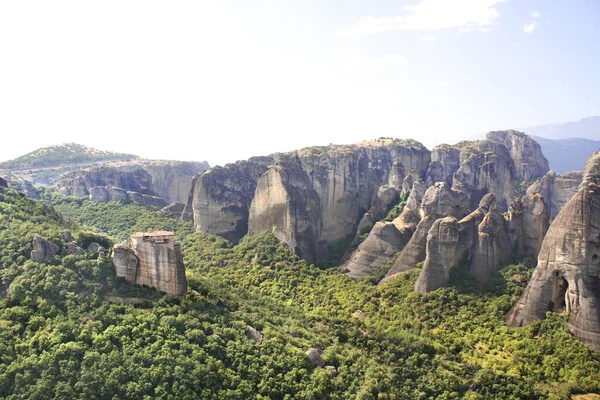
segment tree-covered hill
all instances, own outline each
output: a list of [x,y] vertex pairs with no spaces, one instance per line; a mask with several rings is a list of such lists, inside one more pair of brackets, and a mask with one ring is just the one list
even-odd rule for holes
[[87,163],[100,161],[129,160],[138,158],[138,156],[128,154],[99,150],[74,143],[67,143],[41,148],[12,160],[0,162],[0,170],[14,170],[53,167],[74,164]]
[[[378,287],[373,280],[354,281],[336,269],[323,270],[298,259],[268,233],[246,237],[236,247],[216,236],[192,232],[191,227],[170,216],[134,204],[116,203],[99,204],[43,192],[42,201],[52,205],[59,214],[8,189],[0,201],[0,398],[174,399],[568,399],[572,394],[600,393],[600,357],[570,336],[563,315],[548,313],[548,319],[514,330],[504,324],[504,315],[522,292],[531,270],[521,263],[505,267],[485,286],[479,286],[460,265],[453,270],[450,285],[424,296],[412,291],[418,270]],[[63,245],[56,235],[66,226],[80,243],[97,229],[118,240],[147,227],[175,230],[183,248],[190,289],[185,297],[162,297],[151,290],[128,285],[114,276],[111,264],[89,255],[71,257],[62,253],[45,265],[29,261],[32,233],[39,233]],[[304,354],[311,347],[320,349],[327,369],[315,366]],[[145,299],[140,305],[109,303],[106,295]],[[260,344],[247,337],[249,325],[264,335]]]

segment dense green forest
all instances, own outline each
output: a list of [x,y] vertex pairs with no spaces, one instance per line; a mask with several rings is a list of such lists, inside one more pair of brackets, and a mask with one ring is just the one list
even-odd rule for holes
[[[351,280],[336,268],[320,269],[296,258],[269,233],[247,237],[235,246],[219,237],[193,232],[192,226],[176,218],[132,203],[93,203],[44,191],[38,205],[10,189],[0,195],[0,399],[78,399],[355,399],[567,399],[574,393],[600,393],[600,356],[571,337],[563,315],[548,313],[548,318],[519,329],[507,328],[503,317],[522,292],[532,271],[515,257],[514,264],[502,268],[485,287],[477,284],[460,265],[453,270],[450,285],[423,296],[412,291],[418,272],[413,270],[379,287],[376,279]],[[69,256],[57,234],[67,227],[80,244],[107,234],[115,244],[133,231],[149,228],[174,230],[183,247],[189,291],[185,297],[162,296],[150,289],[132,286],[115,276],[110,260],[95,255]],[[28,260],[34,232],[51,239],[63,250],[44,265]],[[334,366],[337,373],[315,366],[304,354],[311,347],[322,349],[325,365]],[[265,335],[260,345],[246,336],[249,325]],[[145,300],[135,305],[108,302],[115,296]]]

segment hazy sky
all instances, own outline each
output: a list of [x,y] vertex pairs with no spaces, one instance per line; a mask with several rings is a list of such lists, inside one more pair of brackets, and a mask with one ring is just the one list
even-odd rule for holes
[[600,113],[600,2],[596,0],[315,0],[75,1],[21,1],[0,1],[0,160],[9,159],[43,146],[73,141],[102,149],[135,153],[144,157],[209,161],[211,165],[318,144],[347,143],[381,136],[412,137],[428,145],[443,141],[451,142],[491,130],[573,120]]

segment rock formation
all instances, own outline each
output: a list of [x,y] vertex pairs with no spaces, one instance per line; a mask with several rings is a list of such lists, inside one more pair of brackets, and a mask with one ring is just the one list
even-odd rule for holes
[[114,247],[112,257],[116,275],[123,277],[129,282],[148,286],[169,294],[182,295],[186,292],[187,284],[180,245],[174,241],[172,232],[156,231],[149,230],[145,233],[135,233],[130,237],[128,246],[122,244]]
[[123,189],[121,190],[129,191],[156,196],[152,184],[152,176],[147,172],[141,169],[137,169],[131,172],[120,171],[113,167],[100,166],[66,173],[62,175],[58,185],[58,191],[64,195],[80,197],[88,196],[91,188],[108,186]]
[[182,217],[187,220],[192,219],[197,231],[202,232],[216,234],[234,242],[239,241],[248,231],[248,215],[250,206],[256,187],[257,181],[267,170],[267,166],[272,162],[272,158],[256,158],[246,161],[240,161],[234,164],[229,164],[224,167],[217,166],[208,170],[194,178],[190,194]]
[[452,179],[454,174],[460,166],[460,152],[456,147],[444,144],[433,147],[431,155],[431,162],[427,171],[426,181],[428,186],[430,186],[437,182],[445,182],[452,185]]
[[185,208],[185,204],[176,201],[162,208],[160,211],[166,213],[172,213],[177,215],[181,215]]
[[8,188],[8,184],[7,184],[6,180],[4,180],[1,176],[0,178],[0,187]]
[[514,327],[522,326],[545,317],[546,311],[564,312],[568,314],[567,325],[576,338],[597,351],[600,351],[600,152],[596,152],[586,162],[583,179],[578,191],[562,209],[552,223],[542,243],[537,266],[528,285],[519,301],[507,315],[507,325]]
[[479,282],[485,282],[497,268],[505,263],[511,255],[512,247],[508,232],[508,228],[505,219],[498,211],[496,207],[492,207],[488,212],[478,227],[478,238],[471,250],[469,257],[469,266],[472,275],[476,277]]
[[32,239],[32,243],[31,260],[40,263],[44,263],[47,257],[53,257],[59,252],[60,248],[54,243],[43,237],[38,234],[34,234]]
[[382,281],[383,282],[393,278],[397,274],[415,268],[417,263],[425,260],[427,240],[428,233],[436,220],[448,216],[452,216],[456,218],[461,218],[465,216],[467,212],[469,199],[465,193],[451,189],[447,183],[439,182],[427,189],[421,202],[420,209],[420,213],[421,219],[417,226],[414,234],[406,245],[386,276]]
[[558,176],[554,171],[550,171],[541,179],[531,185],[527,190],[527,194],[540,193],[547,205],[550,218],[556,217],[562,208],[577,192],[582,179],[582,173],[579,171],[569,172]]
[[511,241],[519,246],[518,250],[522,252],[527,256],[537,259],[541,246],[543,240],[549,227],[549,217],[548,208],[542,196],[538,193],[528,194],[522,198],[515,198],[511,204],[507,217],[509,225],[509,230]]
[[545,175],[549,170],[549,165],[547,160],[543,154],[540,145],[530,137],[524,133],[512,130],[500,131],[489,132],[486,136],[487,139],[504,144],[510,152],[511,157],[514,162],[518,181],[531,181]]
[[322,358],[323,351],[319,349],[314,348],[310,348],[306,353],[307,356],[310,360],[312,362],[316,365],[320,367],[324,367],[325,364],[323,359]]
[[398,217],[391,222],[377,222],[367,237],[350,256],[348,260],[341,267],[348,270],[348,275],[355,279],[359,279],[363,277],[372,275],[380,271],[393,257],[398,252],[403,249],[412,236],[420,219],[419,209],[421,201],[426,189],[425,184],[421,179],[413,184],[413,188],[401,213]]
[[162,208],[166,206],[165,201],[160,197],[140,193],[133,191],[127,191],[120,188],[109,185],[105,187],[94,187],[89,189],[89,199],[94,202],[125,201],[129,201],[139,203],[151,207]]
[[197,174],[209,169],[209,165],[205,162],[160,161],[154,161],[140,160],[140,163],[116,167],[120,170],[133,172],[137,169],[141,169],[150,174],[151,178],[153,191],[168,204],[175,202],[186,203],[191,187],[193,178]]

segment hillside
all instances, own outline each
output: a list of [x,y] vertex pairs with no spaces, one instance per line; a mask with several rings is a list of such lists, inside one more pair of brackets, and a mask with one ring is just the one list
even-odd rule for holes
[[548,139],[541,137],[534,136],[533,138],[539,143],[545,156],[549,160],[550,168],[560,174],[571,171],[582,171],[585,160],[595,151],[600,149],[600,130],[597,136],[598,140],[592,140],[573,137],[562,139]]
[[74,143],[67,143],[41,148],[29,153],[15,159],[0,163],[0,169],[8,170],[29,169],[63,166],[73,164],[87,163],[100,161],[129,160],[139,158],[138,156],[128,154],[105,151],[95,149]]

